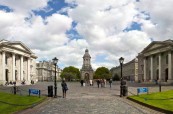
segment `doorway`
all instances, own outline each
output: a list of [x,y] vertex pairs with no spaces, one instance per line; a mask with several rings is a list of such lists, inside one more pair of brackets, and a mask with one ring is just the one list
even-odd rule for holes
[[8,73],[8,69],[6,69],[5,72],[5,79],[8,83],[9,82]]
[[168,68],[166,68],[165,71],[165,82],[167,82],[168,78]]

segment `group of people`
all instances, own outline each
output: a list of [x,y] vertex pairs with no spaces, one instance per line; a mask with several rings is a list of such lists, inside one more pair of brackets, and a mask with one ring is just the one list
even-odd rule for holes
[[15,80],[14,82],[10,81],[11,82],[6,81],[5,85],[7,86],[8,85],[15,85],[16,84]]
[[[63,98],[66,98],[66,93],[68,89],[67,83],[66,83],[65,79],[63,79],[61,84],[62,88]],[[101,87],[106,87],[106,84],[107,80],[105,79],[98,79],[96,80],[98,88]],[[85,86],[85,81],[83,80],[80,81],[81,85],[81,86]],[[93,84],[93,80],[89,80],[90,87],[91,86],[93,86],[94,82]],[[109,81],[110,89],[112,84],[112,79],[110,79]]]
[[[94,82],[93,84],[93,80],[89,80],[88,82],[87,80],[87,84],[90,84],[88,85],[93,86]],[[86,82],[85,80],[81,80],[81,82],[80,80],[81,86],[85,86]]]
[[[101,87],[106,87],[107,80],[105,79],[99,79],[95,80],[95,81],[97,84],[98,88]],[[94,85],[94,80],[84,81],[86,80],[81,80],[80,82],[82,87],[85,86],[86,81],[88,85],[89,84],[91,86],[93,86]],[[109,81],[110,89],[112,84],[112,79],[110,79]]]
[[[98,88],[101,87],[106,87],[107,80],[105,79],[97,79],[97,84]],[[109,81],[110,89],[112,84],[112,79],[110,79]]]

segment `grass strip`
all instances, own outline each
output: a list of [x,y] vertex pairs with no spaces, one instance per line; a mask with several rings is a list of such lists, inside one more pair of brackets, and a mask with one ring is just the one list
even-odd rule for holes
[[0,92],[0,114],[10,114],[15,112],[20,111],[22,110],[36,105],[45,99],[47,97],[40,97],[40,98],[37,96],[25,96],[15,95],[7,93],[4,93]]
[[139,102],[137,103],[141,102],[143,104],[147,104],[147,105],[152,107],[150,108],[154,107],[162,109],[166,111],[171,111],[173,114],[173,90],[169,90],[169,91],[155,93],[147,94],[143,94],[136,96],[138,95],[128,97],[128,98],[134,100]]

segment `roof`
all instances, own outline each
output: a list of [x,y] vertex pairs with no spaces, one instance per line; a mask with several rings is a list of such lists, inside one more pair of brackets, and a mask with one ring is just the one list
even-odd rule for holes
[[87,49],[86,48],[84,56],[83,57],[83,58],[87,57],[91,58],[90,53],[89,55],[89,50]]

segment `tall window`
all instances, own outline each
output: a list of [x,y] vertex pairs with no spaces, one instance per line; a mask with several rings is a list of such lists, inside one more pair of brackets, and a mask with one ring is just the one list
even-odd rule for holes
[[166,64],[168,64],[168,55],[166,55]]

